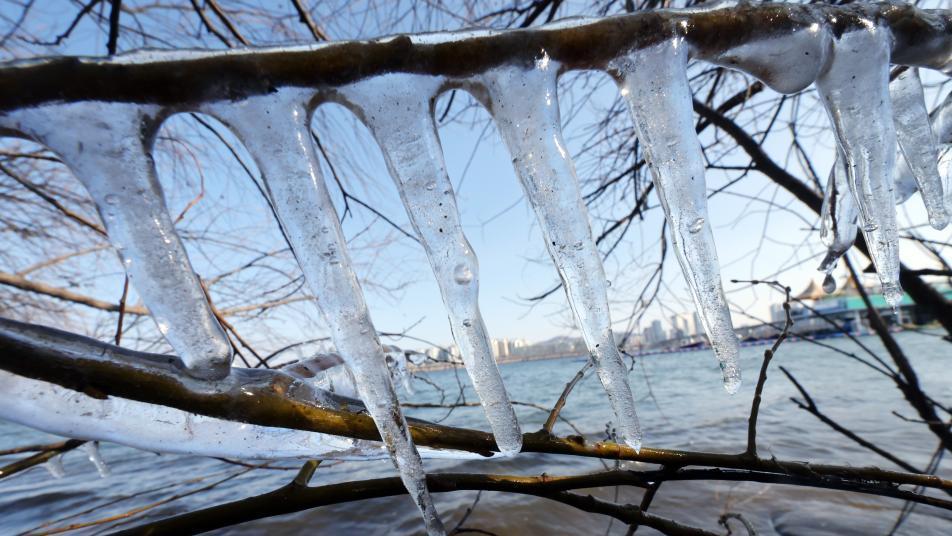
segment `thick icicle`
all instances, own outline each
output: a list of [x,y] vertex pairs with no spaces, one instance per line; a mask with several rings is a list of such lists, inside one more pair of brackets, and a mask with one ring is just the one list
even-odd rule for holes
[[95,467],[100,477],[100,478],[104,478],[110,475],[110,470],[102,458],[99,448],[99,441],[91,441],[83,444],[81,448],[85,451],[89,460]]
[[722,371],[725,389],[730,393],[737,392],[741,383],[741,374],[738,363],[739,343],[733,328],[728,305],[722,288],[718,260],[711,228],[708,222],[704,159],[694,125],[692,97],[686,74],[688,50],[681,37],[676,37],[644,49],[633,51],[611,63],[610,68],[618,73],[620,90],[628,105],[670,228],[673,246],[702,322]]
[[440,142],[432,114],[432,102],[443,83],[439,78],[397,73],[368,79],[340,90],[343,97],[371,130],[382,150],[390,173],[396,184],[412,224],[425,250],[442,295],[453,334],[465,366],[493,431],[499,450],[505,454],[518,454],[522,444],[522,434],[492,352],[488,334],[478,306],[478,261],[462,229],[452,185],[446,171]]
[[421,510],[428,534],[441,534],[445,532],[426,487],[424,467],[411,438],[387,369],[383,351],[370,317],[356,276],[352,268],[337,214],[321,174],[311,138],[309,103],[314,91],[286,87],[270,95],[254,97],[238,102],[226,102],[209,106],[207,110],[231,126],[253,156],[263,176],[272,205],[306,278],[337,349],[354,376],[357,389],[391,454],[411,497]]
[[899,280],[899,263],[898,240],[892,175],[896,142],[889,89],[890,34],[888,30],[869,21],[866,29],[849,31],[834,39],[830,63],[816,83],[822,101],[830,117],[847,169],[849,186],[858,204],[862,229],[881,282],[884,297],[889,305],[897,305],[902,296]]
[[144,301],[162,334],[182,359],[190,374],[198,378],[218,379],[228,375],[233,352],[224,332],[212,313],[200,284],[169,216],[151,155],[152,134],[147,132],[155,122],[156,109],[121,103],[86,102],[15,111],[4,120],[13,122],[12,128],[45,145],[58,154],[85,186],[97,206],[111,242],[115,246],[135,288]]
[[820,235],[821,241],[829,250],[817,270],[824,271],[829,278],[836,265],[838,259],[850,249],[855,241],[858,231],[857,221],[858,213],[856,202],[849,188],[849,180],[843,156],[837,150],[837,156],[830,172],[821,210],[821,226]]
[[927,211],[931,225],[938,230],[948,225],[949,217],[945,204],[942,185],[937,165],[938,161],[938,152],[936,140],[925,104],[923,90],[917,68],[908,68],[897,77],[889,86],[894,112],[893,116],[897,141],[919,190]]
[[556,83],[559,66],[544,53],[536,64],[527,68],[513,66],[496,69],[479,76],[478,84],[485,93],[479,92],[493,117],[513,159],[513,163],[528,198],[535,211],[549,252],[560,274],[568,300],[616,417],[616,429],[621,440],[636,449],[640,448],[642,436],[628,379],[628,372],[622,361],[612,332],[604,268],[589,225],[586,207],[582,200],[573,162],[567,152],[562,136]]

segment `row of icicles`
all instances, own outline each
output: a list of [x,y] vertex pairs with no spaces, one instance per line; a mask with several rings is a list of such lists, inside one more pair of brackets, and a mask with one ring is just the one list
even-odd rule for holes
[[[521,449],[522,433],[490,349],[489,338],[478,305],[478,264],[464,233],[433,117],[433,100],[448,87],[471,88],[493,116],[534,211],[578,325],[614,411],[619,439],[636,450],[643,441],[627,374],[612,333],[604,269],[592,233],[573,164],[562,137],[556,88],[560,65],[541,50],[532,65],[505,65],[463,80],[392,72],[337,88],[325,96],[346,105],[364,121],[379,144],[413,226],[425,250],[444,300],[452,332],[502,454],[515,454]],[[937,169],[938,140],[930,127],[917,71],[909,68],[890,85],[890,32],[871,20],[868,27],[833,36],[823,24],[795,32],[786,54],[829,48],[829,54],[815,54],[818,89],[838,140],[838,163],[831,174],[822,217],[824,243],[830,247],[822,268],[829,272],[862,229],[889,304],[900,300],[894,177],[904,200],[916,188],[922,193],[932,225],[941,229],[948,221],[950,184],[943,184]],[[164,111],[157,106],[95,101],[49,104],[0,115],[0,124],[49,147],[77,175],[92,196],[129,276],[161,331],[193,377],[214,380],[229,374],[233,350],[210,308],[167,211],[150,152],[155,131],[142,133]],[[414,501],[423,512],[428,534],[445,532],[427,491],[421,458],[412,441],[384,361],[384,355],[351,264],[339,220],[321,173],[309,129],[314,89],[284,87],[271,94],[201,105],[197,110],[216,117],[231,128],[253,156],[263,176],[268,198],[290,243],[333,340]],[[738,344],[723,291],[707,207],[704,158],[694,127],[692,96],[686,73],[690,48],[682,37],[676,37],[625,54],[607,66],[628,105],[670,228],[673,246],[729,392],[739,389]],[[740,69],[777,45],[764,42],[721,56]],[[950,142],[950,107],[948,102],[931,120],[944,143]],[[798,84],[775,73],[767,84],[782,91]],[[905,160],[896,163],[896,141]]]

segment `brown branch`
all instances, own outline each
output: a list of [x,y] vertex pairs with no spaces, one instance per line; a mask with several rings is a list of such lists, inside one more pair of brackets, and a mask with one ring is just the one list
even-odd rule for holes
[[[0,319],[0,369],[82,392],[88,391],[171,407],[198,414],[261,425],[326,433],[359,439],[380,440],[376,426],[367,414],[323,407],[288,397],[284,375],[278,371],[233,369],[233,378],[220,383],[205,383],[200,390],[190,388],[188,382],[175,375],[177,358],[131,351],[62,331]],[[582,437],[559,438],[543,433],[526,433],[523,439],[523,452],[531,452],[638,461],[676,467],[689,465],[764,472],[770,475],[804,478],[804,482],[824,482],[831,479],[916,485],[952,491],[952,481],[935,476],[888,471],[872,467],[850,467],[756,458],[743,455],[643,448],[638,452],[627,446],[609,442],[588,442]],[[451,427],[408,418],[413,441],[418,445],[488,454],[496,450],[492,433]],[[245,376],[251,373],[258,380],[252,385]],[[68,354],[61,353],[57,348],[71,348]]]
[[107,49],[108,55],[112,56],[116,54],[117,50],[117,43],[120,31],[120,24],[121,6],[122,0],[111,0],[111,8],[109,18],[109,30],[107,44]]
[[[794,323],[791,314],[790,302],[791,298],[791,289],[775,281],[765,282],[771,286],[782,290],[785,294],[783,305],[785,316],[785,323],[781,332],[771,347],[765,350],[761,368],[756,386],[748,421],[748,433],[746,455],[757,457],[756,437],[759,410],[762,399],[762,394],[766,381],[769,364],[784,340],[789,336],[790,330]],[[760,281],[751,281],[731,280],[735,283],[746,282],[755,285],[761,283]]]
[[[6,285],[23,290],[40,294],[97,309],[110,312],[120,312],[119,304],[98,299],[44,283],[31,280],[18,275],[0,271],[0,285]],[[127,305],[124,309],[125,314],[142,315],[149,315],[148,311],[145,307]]]
[[559,398],[553,406],[542,428],[544,432],[551,434],[552,430],[569,395],[577,384],[583,379],[586,373],[593,366],[593,362],[590,358],[586,363],[566,385]]
[[[520,29],[432,45],[415,45],[407,35],[368,41],[340,42],[321,47],[259,49],[243,54],[210,52],[185,59],[136,63],[64,57],[0,68],[0,111],[58,101],[104,100],[182,106],[201,102],[266,94],[277,86],[319,87],[344,84],[385,72],[406,72],[464,78],[504,64],[530,64],[541,49],[568,70],[602,68],[626,50],[641,48],[671,37],[673,29],[684,23],[686,44],[703,59],[713,59],[732,48],[820,24],[827,25],[830,18],[837,19],[836,31],[862,27],[872,17],[890,28],[894,38],[892,56],[894,63],[945,69],[952,40],[952,13],[887,3],[866,5],[864,10],[829,5],[743,4],[729,10],[643,12],[591,21],[568,27],[544,30]],[[208,5],[237,40],[248,43],[214,0],[207,0]]]
[[858,435],[834,421],[821,412],[812,398],[805,389],[787,369],[781,366],[780,369],[794,385],[804,399],[803,402],[791,397],[791,401],[795,403],[797,406],[818,418],[823,423],[867,449],[888,460],[905,470],[910,472],[921,473],[921,470],[902,460],[891,453],[864,439]]
[[216,0],[205,0],[208,6],[225,26],[235,39],[239,41],[242,45],[249,46],[250,42],[246,39],[232,22]]
[[290,0],[295,9],[298,13],[299,19],[308,29],[313,37],[317,41],[328,41],[330,40],[327,34],[315,23],[308,10],[302,5],[301,0]]
[[29,457],[9,464],[0,468],[0,479],[5,478],[35,466],[46,462],[53,458],[78,447],[85,443],[85,441],[71,439],[65,442],[60,446],[48,449]]
[[927,399],[921,389],[915,370],[894,338],[889,332],[888,328],[877,310],[873,305],[860,279],[848,257],[844,255],[843,260],[852,278],[855,287],[867,308],[867,315],[873,330],[880,339],[905,381],[905,384],[898,384],[905,398],[927,424],[928,428],[939,438],[946,450],[952,451],[952,433],[947,425],[942,422],[935,410],[935,405]]

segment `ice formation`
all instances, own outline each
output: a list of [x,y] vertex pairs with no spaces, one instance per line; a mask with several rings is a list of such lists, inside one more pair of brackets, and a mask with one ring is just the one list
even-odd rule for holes
[[823,104],[828,112],[846,168],[848,187],[857,201],[861,228],[880,279],[884,297],[889,304],[895,306],[903,296],[899,281],[899,250],[892,174],[896,141],[889,90],[890,32],[869,20],[866,28],[847,31],[834,39],[829,65],[815,82]]
[[[896,5],[753,5],[727,2],[695,9],[667,10],[606,20],[577,19],[513,33],[489,30],[392,37],[363,42],[223,52],[145,52],[108,60],[75,58],[16,62],[0,68],[12,87],[17,78],[46,81],[63,66],[96,79],[69,87],[81,97],[65,97],[35,83],[39,98],[1,88],[0,133],[32,138],[56,152],[87,187],[133,284],[189,376],[181,381],[191,389],[212,389],[258,376],[230,368],[232,349],[214,316],[166,209],[150,152],[157,127],[168,114],[195,107],[226,122],[244,143],[263,173],[267,193],[339,352],[340,361],[298,364],[296,386],[315,403],[328,403],[327,391],[361,398],[387,446],[322,434],[255,426],[114,397],[103,400],[7,372],[0,373],[0,392],[18,394],[0,406],[0,416],[54,433],[89,440],[110,440],[150,450],[248,458],[392,457],[431,534],[444,532],[427,492],[421,456],[456,456],[460,454],[414,448],[399,406],[388,363],[399,365],[401,356],[383,350],[370,319],[311,140],[310,119],[315,103],[335,99],[348,105],[373,131],[441,289],[451,328],[502,452],[518,452],[521,442],[518,424],[490,350],[478,303],[478,265],[463,233],[433,120],[433,101],[447,86],[472,91],[492,113],[538,220],[568,299],[615,414],[620,438],[638,449],[641,436],[626,372],[612,333],[604,270],[561,131],[556,83],[562,69],[597,68],[613,74],[628,105],[670,228],[677,257],[730,392],[738,389],[737,344],[723,291],[707,208],[703,157],[693,124],[691,92],[686,75],[688,56],[747,72],[777,91],[794,94],[815,82],[834,128],[838,148],[823,204],[821,240],[830,249],[822,264],[827,292],[836,287],[830,271],[862,229],[889,303],[896,304],[900,296],[895,203],[920,190],[933,227],[944,227],[952,210],[952,186],[948,171],[952,138],[952,95],[928,122],[916,68],[901,72],[890,88],[890,61],[952,73],[944,11],[922,11]],[[738,20],[768,20],[767,30],[751,25],[728,37],[707,30],[738,24],[719,10],[737,10]],[[221,67],[195,76],[196,85],[175,86],[190,75],[176,64]],[[608,31],[605,42],[577,45],[592,24]],[[474,66],[457,65],[453,46],[469,43]],[[615,25],[646,29],[646,35],[612,36]],[[886,26],[903,16],[923,24],[899,25],[896,36]],[[61,470],[56,457],[46,464],[55,475]],[[590,48],[598,61],[578,57]],[[117,352],[100,347],[104,360]],[[910,35],[910,26],[931,36]],[[946,160],[936,166],[938,148]]]
[[902,72],[890,85],[890,96],[894,112],[894,122],[897,140],[907,166],[912,175],[924,201],[931,225],[937,229],[942,229],[948,224],[949,216],[945,202],[941,180],[938,169],[936,136],[933,132],[925,104],[923,90],[917,68],[911,68]]
[[448,315],[452,332],[465,366],[491,426],[500,452],[514,454],[521,450],[522,434],[492,352],[489,338],[478,304],[478,260],[462,230],[453,188],[445,168],[442,149],[433,117],[433,102],[444,81],[439,77],[394,73],[368,79],[340,89],[340,96],[370,129],[380,147],[414,229],[424,248],[439,286]]
[[270,201],[308,283],[338,351],[354,377],[356,389],[374,420],[408,491],[423,514],[428,534],[442,534],[444,529],[427,490],[422,462],[411,438],[386,366],[385,356],[351,264],[337,214],[320,171],[310,128],[311,111],[308,107],[315,91],[296,88],[283,88],[268,95],[207,106],[207,111],[227,123],[234,131],[254,158],[263,176]]
[[589,224],[586,206],[582,200],[574,165],[566,149],[562,135],[556,82],[560,66],[543,51],[533,64],[526,66],[507,66],[488,71],[477,78],[477,91],[490,111],[510,154],[526,195],[536,214],[548,250],[558,270],[571,308],[617,420],[615,424],[619,437],[633,448],[640,448],[642,436],[628,379],[628,372],[622,360],[612,332],[605,272]]
[[95,467],[100,477],[104,478],[110,475],[110,471],[104,460],[102,458],[99,448],[98,441],[91,441],[83,444],[81,447],[86,453],[89,460]]
[[232,350],[224,332],[213,315],[166,208],[164,197],[156,176],[151,151],[159,108],[119,103],[83,102],[17,110],[0,118],[0,127],[6,127],[32,138],[53,150],[83,183],[96,205],[111,242],[117,250],[127,273],[163,335],[186,365],[190,374],[200,378],[219,379],[227,375],[232,360]]
[[707,192],[704,174],[705,166],[700,144],[695,132],[691,93],[686,72],[688,49],[682,37],[675,37],[643,49],[632,51],[612,63],[610,67],[617,73],[621,93],[628,106],[670,228],[673,246],[703,325],[722,371],[724,386],[729,393],[735,393],[741,385],[741,375],[738,363],[739,343],[732,326],[729,308],[722,288],[717,255],[707,213]]

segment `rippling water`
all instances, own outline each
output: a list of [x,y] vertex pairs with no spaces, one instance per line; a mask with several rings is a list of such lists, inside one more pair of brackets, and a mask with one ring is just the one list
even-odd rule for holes
[[[891,411],[915,417],[896,388],[884,377],[837,353],[803,342],[787,342],[774,359],[761,410],[759,441],[761,455],[795,460],[892,467],[831,430],[788,400],[798,393],[776,367],[785,365],[811,393],[822,411],[866,438],[923,468],[936,448],[936,439],[921,426],[898,419]],[[202,488],[240,472],[244,468],[205,458],[152,454],[115,445],[103,445],[103,456],[111,467],[111,476],[102,480],[80,450],[65,455],[66,479],[56,480],[40,467],[0,481],[0,534],[15,534],[52,522],[57,527],[104,518]],[[640,358],[631,375],[648,446],[726,452],[742,451],[746,441],[746,419],[763,348],[745,348],[742,359],[747,382],[733,398],[720,387],[720,372],[708,350]],[[720,531],[716,521],[723,512],[741,512],[763,534],[886,534],[903,506],[900,501],[850,493],[754,483],[708,482],[665,483],[654,502],[652,512],[692,525]],[[339,534],[416,534],[422,528],[413,505],[406,496],[332,506],[244,524],[220,532],[232,534],[292,534],[306,531]],[[485,492],[466,525],[505,535],[546,534],[606,534],[610,520],[534,497]],[[285,464],[293,470],[255,470],[236,477],[209,490],[167,502],[133,518],[82,529],[81,533],[92,534],[260,493],[282,485],[292,478],[297,464]],[[510,364],[501,368],[513,399],[550,406],[585,360],[580,358]],[[897,336],[917,370],[924,388],[938,400],[952,400],[952,346],[929,334],[905,333]],[[427,462],[429,469],[533,475],[576,474],[603,468],[597,460],[527,453],[514,460],[469,462]],[[563,415],[591,439],[602,439],[611,413],[596,377],[588,377],[573,391]],[[395,474],[388,461],[321,465],[311,482],[315,485]],[[915,535],[952,534],[952,513],[920,505],[899,533]],[[447,416],[447,410],[414,410],[409,414],[454,425],[489,429],[478,408],[459,408]],[[474,498],[476,492],[440,493],[435,499],[448,527],[453,527]],[[0,423],[0,448],[57,439],[16,425]],[[642,492],[636,489],[600,488],[586,491],[604,499],[637,504]],[[527,406],[516,406],[524,431],[538,430],[547,414]],[[450,403],[458,392],[455,371],[427,373],[429,379],[445,388]],[[440,402],[439,392],[417,381],[417,392],[404,401]],[[856,346],[839,338],[828,343],[855,352]],[[862,341],[885,356],[876,339],[867,337]],[[609,533],[623,535],[626,529],[615,522]],[[565,423],[558,423],[556,433],[572,433]],[[950,479],[952,471],[942,466],[939,474]],[[466,400],[476,400],[471,388],[466,387]],[[457,374],[465,386],[465,373]],[[735,524],[735,534],[745,532]]]

